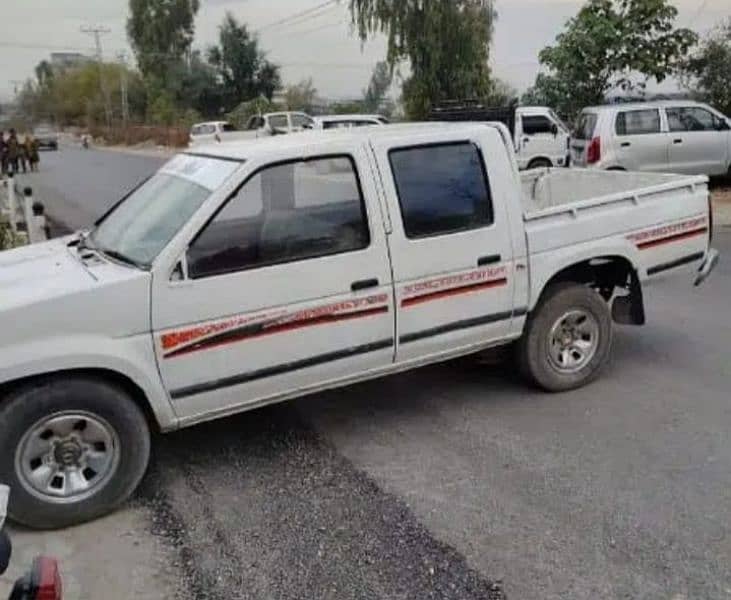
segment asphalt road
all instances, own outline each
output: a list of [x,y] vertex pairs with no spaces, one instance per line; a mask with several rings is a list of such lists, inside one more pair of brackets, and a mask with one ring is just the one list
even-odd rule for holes
[[[731,263],[724,260],[709,281],[697,290],[687,281],[668,279],[646,290],[649,324],[643,328],[618,328],[611,366],[600,380],[586,389],[549,396],[524,385],[509,366],[462,360],[311,397],[156,438],[153,465],[137,498],[121,514],[63,535],[73,544],[90,549],[67,556],[67,571],[80,598],[92,598],[93,580],[124,581],[119,572],[129,570],[136,597],[257,598],[499,598],[498,579],[511,599],[731,599],[731,320],[727,315],[731,286]],[[58,155],[43,154],[42,173],[32,176],[52,216],[74,227],[86,225],[161,160],[108,152],[63,149]],[[54,534],[21,533],[22,551],[53,547]],[[715,245],[727,256],[731,253],[731,229],[717,229]],[[107,598],[131,598],[120,582],[107,587]]]

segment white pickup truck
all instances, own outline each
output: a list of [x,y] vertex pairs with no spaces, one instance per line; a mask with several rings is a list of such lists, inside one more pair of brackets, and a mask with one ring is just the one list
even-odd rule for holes
[[499,124],[464,124],[421,124],[314,133],[208,147],[175,157],[100,220],[92,231],[0,254],[0,480],[14,488],[9,514],[32,527],[57,527],[88,520],[112,509],[131,494],[146,470],[152,431],[167,431],[276,402],[515,342],[520,370],[547,391],[571,390],[596,378],[610,355],[613,322],[644,324],[643,281],[662,275],[694,272],[697,284],[709,274],[719,256],[710,247],[712,225],[705,177],[539,169],[520,178],[508,129]]
[[314,128],[314,120],[309,115],[299,112],[278,112],[261,115],[255,115],[250,118],[244,130],[239,130],[227,121],[213,121],[194,124],[191,128],[189,136],[189,148],[216,143],[248,140],[285,134]]

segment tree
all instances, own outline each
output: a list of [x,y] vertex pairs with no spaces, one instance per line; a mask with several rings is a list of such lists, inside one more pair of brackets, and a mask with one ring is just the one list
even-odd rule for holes
[[485,100],[485,104],[488,106],[507,106],[517,104],[518,100],[518,93],[516,89],[507,82],[497,78],[493,80],[491,89]]
[[425,118],[434,102],[450,99],[481,98],[490,92],[489,45],[491,40],[495,13],[492,0],[358,0],[350,0],[350,12],[363,41],[371,34],[384,33],[388,39],[387,63],[392,71],[401,61],[408,60],[411,72],[403,86],[403,98],[407,113],[413,118]]
[[393,72],[386,61],[381,61],[376,64],[373,71],[368,87],[363,93],[364,97],[363,103],[363,107],[366,112],[378,112],[382,104],[391,85],[393,77]]
[[246,24],[238,22],[231,13],[227,13],[219,30],[219,45],[210,47],[208,51],[208,61],[216,70],[223,89],[224,106],[228,109],[234,108],[241,102],[262,95],[270,99],[280,84],[279,67],[266,60],[265,55],[259,48],[258,41],[248,30]]
[[728,116],[731,115],[731,18],[720,26],[706,39],[702,41],[696,53],[689,58],[683,65],[681,73],[681,80],[686,88],[692,91],[694,96],[710,104]]
[[127,34],[131,45],[135,53],[140,70],[147,80],[156,79],[163,88],[167,89],[171,81],[170,75],[171,71],[170,67],[181,62],[188,52],[193,41],[195,16],[199,8],[199,0],[129,0],[130,15],[127,21]]
[[297,84],[288,86],[285,92],[285,102],[287,110],[293,111],[295,110],[300,111],[311,112],[317,92],[316,88],[314,87],[312,77],[301,81]]
[[539,74],[534,85],[524,99],[551,106],[567,117],[573,117],[583,106],[603,103],[607,92],[618,89],[626,91],[636,88],[643,89],[650,78],[660,82],[678,69],[684,57],[698,37],[688,29],[673,29],[678,10],[666,0],[589,0],[574,18],[569,20],[564,31],[556,38],[556,45],[543,48],[538,57],[545,71]]

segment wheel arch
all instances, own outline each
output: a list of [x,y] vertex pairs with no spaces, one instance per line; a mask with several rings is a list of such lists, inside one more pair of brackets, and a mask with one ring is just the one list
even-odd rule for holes
[[535,163],[540,163],[547,162],[549,167],[555,166],[553,161],[551,157],[543,155],[536,156],[532,156],[527,165],[526,169],[530,169],[534,168]]
[[116,370],[104,367],[84,367],[82,368],[68,368],[21,376],[15,379],[0,382],[0,403],[8,395],[17,390],[37,383],[51,381],[69,377],[85,378],[99,380],[116,385],[126,392],[130,398],[142,411],[152,431],[158,432],[165,429],[164,424],[161,420],[161,416],[155,411],[148,395],[139,384],[129,376]]
[[[644,298],[638,272],[632,262],[625,256],[610,254],[583,259],[564,266],[552,275],[543,285],[532,310],[539,306],[548,291],[557,284],[571,282],[590,286],[596,288],[607,302],[611,302],[612,316],[615,322],[625,324],[644,325],[645,319]],[[626,295],[614,295],[618,288],[627,291]]]

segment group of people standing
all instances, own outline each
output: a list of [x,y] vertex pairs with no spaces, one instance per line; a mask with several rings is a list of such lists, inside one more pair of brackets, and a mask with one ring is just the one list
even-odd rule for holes
[[15,174],[20,172],[37,171],[39,164],[39,145],[37,140],[30,134],[26,134],[21,142],[14,129],[10,129],[6,138],[4,131],[0,131],[0,157],[2,173],[3,175],[11,173]]

